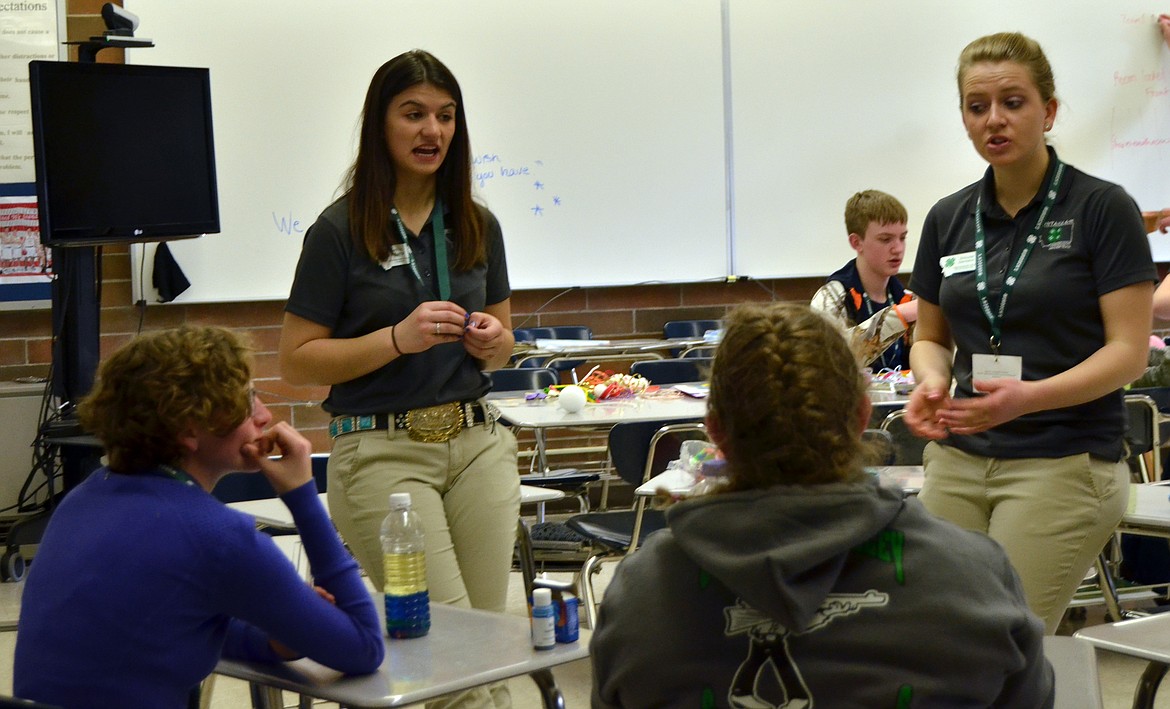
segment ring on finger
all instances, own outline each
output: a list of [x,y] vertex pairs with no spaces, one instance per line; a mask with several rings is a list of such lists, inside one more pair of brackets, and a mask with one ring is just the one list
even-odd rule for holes
[[437,321],[435,324],[434,333],[436,336],[440,335],[440,325]]

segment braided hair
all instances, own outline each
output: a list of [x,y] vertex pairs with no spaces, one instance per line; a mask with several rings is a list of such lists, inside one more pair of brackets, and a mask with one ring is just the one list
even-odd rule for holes
[[712,370],[708,415],[722,435],[721,448],[728,461],[729,479],[725,491],[764,488],[779,484],[817,484],[857,479],[862,475],[865,450],[859,435],[862,424],[858,419],[866,392],[865,380],[839,328],[805,305],[790,303],[740,305],[727,316]]

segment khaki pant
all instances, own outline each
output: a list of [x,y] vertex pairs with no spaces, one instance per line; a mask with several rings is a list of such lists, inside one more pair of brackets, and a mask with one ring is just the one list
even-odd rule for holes
[[1022,583],[1029,607],[1044,620],[1047,634],[1053,634],[1077,588],[1125,513],[1128,497],[1129,472],[1125,463],[1104,461],[1085,454],[1059,458],[1002,459],[978,457],[932,442],[924,450],[925,481],[918,498],[931,513],[969,530],[983,532],[1003,546]]
[[[408,492],[424,526],[428,591],[432,602],[504,612],[519,512],[519,482],[516,439],[506,427],[491,422],[466,429],[447,443],[423,443],[410,440],[405,430],[355,432],[335,438],[329,461],[327,492],[331,516],[348,546],[377,589],[384,585],[380,529],[391,492]],[[507,685],[500,683],[427,704],[431,707],[511,707]]]

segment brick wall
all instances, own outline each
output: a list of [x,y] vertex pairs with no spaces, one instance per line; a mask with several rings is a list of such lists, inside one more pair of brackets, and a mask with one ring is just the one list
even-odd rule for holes
[[[328,450],[327,418],[318,405],[326,393],[326,387],[295,387],[280,380],[276,355],[284,302],[280,301],[216,304],[182,304],[133,306],[131,297],[129,252],[126,246],[105,246],[102,259],[101,320],[101,350],[103,357],[139,332],[160,329],[190,323],[222,325],[246,332],[256,348],[256,385],[275,417],[288,421],[311,437],[317,450]],[[513,294],[513,322],[516,326],[587,325],[597,338],[646,337],[661,336],[663,323],[669,320],[720,318],[731,306],[745,301],[808,300],[821,279],[792,280],[700,283],[576,289],[564,294],[557,289],[518,291]],[[27,376],[48,377],[51,358],[51,313],[46,310],[0,311],[0,381]]]

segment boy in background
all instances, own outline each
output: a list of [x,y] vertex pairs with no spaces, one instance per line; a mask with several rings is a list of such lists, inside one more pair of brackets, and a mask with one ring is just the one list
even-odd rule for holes
[[813,296],[810,306],[841,325],[859,362],[877,372],[883,369],[909,371],[910,330],[917,317],[917,303],[896,277],[905,255],[907,232],[907,210],[895,197],[877,190],[866,190],[855,194],[847,202],[844,215],[850,245],[858,255],[829,277],[827,281]]

